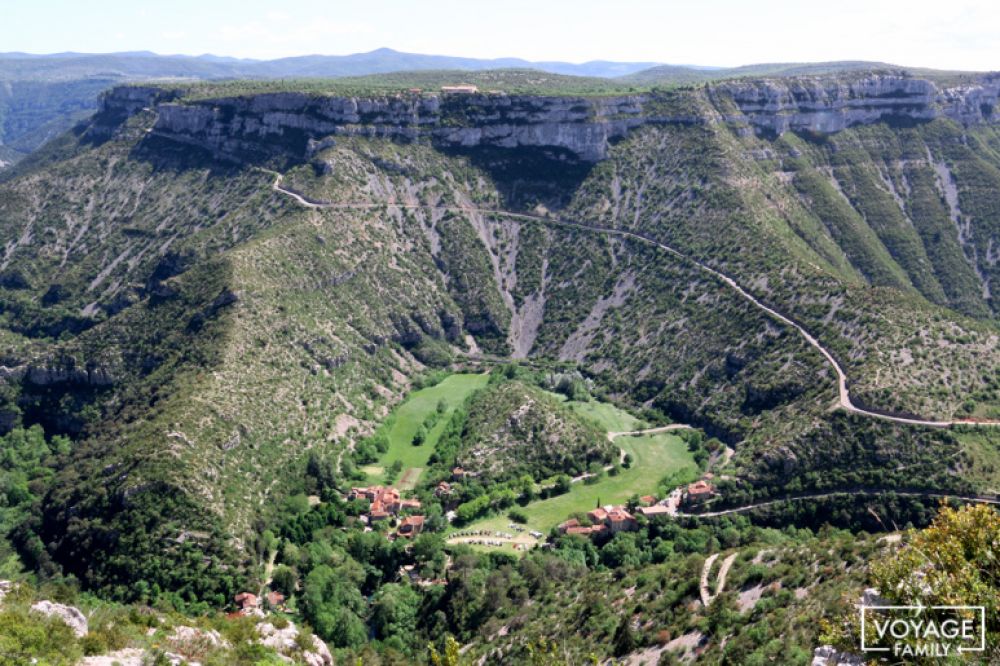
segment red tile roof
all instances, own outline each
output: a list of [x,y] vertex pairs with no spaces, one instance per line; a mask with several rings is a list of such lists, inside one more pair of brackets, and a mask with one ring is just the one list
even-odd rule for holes
[[592,532],[592,528],[588,526],[581,526],[577,525],[568,527],[565,531],[566,534],[583,535],[588,535]]
[[595,522],[602,522],[608,517],[608,512],[604,509],[600,507],[590,511],[587,515],[590,519]]
[[256,595],[248,592],[245,592],[235,595],[234,600],[236,604],[242,608],[249,608],[258,607],[259,601]]
[[699,480],[689,485],[687,489],[688,493],[696,495],[714,493],[714,487],[710,484],[703,480]]
[[420,532],[423,528],[425,517],[421,515],[411,516],[405,518],[401,521],[397,531],[399,534],[406,535],[412,535]]

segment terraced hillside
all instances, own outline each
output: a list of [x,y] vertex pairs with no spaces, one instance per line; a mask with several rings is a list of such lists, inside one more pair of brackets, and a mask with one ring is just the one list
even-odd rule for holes
[[[802,323],[845,366],[855,398],[874,409],[932,417],[995,416],[1000,402],[1000,357],[992,291],[998,223],[989,193],[1000,163],[994,126],[984,107],[975,122],[930,93],[886,113],[815,130],[771,131],[739,87],[719,86],[615,97],[384,95],[359,99],[288,91],[219,98],[194,89],[126,87],[109,96],[96,118],[19,164],[0,185],[3,388],[0,422],[5,429],[36,423],[75,442],[31,523],[18,533],[23,555],[52,570],[61,566],[108,593],[126,597],[135,577],[200,597],[225,590],[194,585],[199,566],[234,571],[254,557],[254,537],[281,499],[301,491],[308,465],[323,459],[342,485],[364,458],[356,449],[428,368],[512,358],[576,368],[610,398],[703,427],[737,448],[734,498],[853,485],[964,490],[996,482],[980,450],[970,457],[952,433],[834,412],[838,397],[835,371],[815,346],[692,259],[730,276],[751,295]],[[907,78],[837,84],[886,100]],[[207,563],[195,558],[191,535],[212,554]],[[918,102],[929,110],[903,122]]]

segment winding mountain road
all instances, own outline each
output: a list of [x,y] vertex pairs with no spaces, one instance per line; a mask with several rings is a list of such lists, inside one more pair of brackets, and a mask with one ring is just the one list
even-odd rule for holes
[[844,490],[805,494],[768,500],[752,504],[722,510],[697,513],[676,512],[676,516],[690,518],[708,518],[747,512],[757,509],[788,502],[821,499],[842,496],[892,494],[903,497],[914,497],[938,499],[951,499],[966,502],[975,502],[996,505],[1000,505],[1000,497],[984,495],[964,495],[935,491],[903,491],[890,488],[885,489],[875,488],[863,488],[865,489]]
[[276,177],[271,187],[276,191],[290,197],[304,207],[314,209],[373,209],[385,207],[404,209],[432,209],[503,216],[551,225],[568,227],[580,230],[632,239],[652,245],[709,274],[729,287],[747,301],[772,318],[794,329],[827,360],[837,376],[838,390],[838,406],[844,410],[869,417],[903,424],[942,428],[963,425],[979,427],[1000,427],[1000,421],[935,420],[893,415],[867,410],[854,404],[850,396],[847,375],[836,359],[817,339],[802,326],[773,308],[763,303],[738,284],[733,278],[690,257],[670,246],[638,233],[625,230],[590,225],[543,216],[492,209],[484,209],[467,206],[436,206],[428,204],[412,204],[388,202],[351,202],[341,203],[316,200],[282,185],[283,175],[272,170],[260,169]]

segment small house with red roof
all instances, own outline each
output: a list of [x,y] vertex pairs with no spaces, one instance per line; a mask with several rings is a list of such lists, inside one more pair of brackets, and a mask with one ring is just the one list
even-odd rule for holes
[[259,598],[255,594],[247,592],[243,592],[235,595],[234,600],[241,612],[248,613],[259,608],[260,602]]
[[425,517],[421,515],[413,515],[405,518],[401,521],[397,531],[400,536],[407,537],[413,537],[421,533],[424,525]]
[[688,485],[686,495],[687,501],[692,503],[705,501],[714,495],[715,489],[713,485],[702,479]]

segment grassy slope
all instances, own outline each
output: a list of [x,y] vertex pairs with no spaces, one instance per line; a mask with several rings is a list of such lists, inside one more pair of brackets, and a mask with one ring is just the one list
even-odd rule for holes
[[[895,547],[871,537],[858,538],[846,532],[830,531],[820,536],[790,536],[776,530],[761,530],[748,541],[733,548],[721,547],[716,539],[683,544],[668,524],[661,533],[667,541],[674,540],[667,561],[600,571],[563,573],[535,599],[488,621],[474,640],[471,654],[488,654],[497,662],[515,646],[540,638],[557,641],[568,663],[586,663],[592,655],[609,656],[621,618],[631,618],[638,647],[632,658],[642,658],[645,663],[711,663],[762,664],[775,663],[809,666],[813,648],[819,644],[820,620],[851,611],[848,595],[856,596],[868,570],[868,561],[889,555]],[[737,556],[729,573],[723,596],[708,610],[698,601],[698,587],[705,557],[708,552],[720,552],[720,560],[734,552]],[[742,606],[739,596],[748,591]],[[684,637],[689,641],[669,642]]]
[[[585,401],[570,400],[565,403],[572,409],[584,416],[596,422],[609,432],[627,432],[645,429],[649,425],[641,419],[610,403],[595,400]],[[561,398],[561,394],[551,394]]]
[[[398,478],[408,481],[395,484],[404,489],[412,489],[419,479],[419,474],[426,465],[437,441],[455,410],[473,392],[486,385],[489,376],[485,374],[456,374],[448,377],[436,385],[413,392],[393,412],[394,421],[388,432],[390,448],[381,458],[377,467],[370,468],[370,474],[374,482],[382,482],[380,472],[398,460],[403,464],[403,471]],[[428,437],[421,446],[413,446],[412,441],[417,429],[426,417],[435,411],[440,400],[446,401],[448,407],[436,424],[428,433]]]
[[[990,358],[987,376],[996,371],[997,326],[936,307],[918,294],[913,284],[919,285],[930,299],[942,300],[973,314],[986,312],[969,265],[957,248],[958,229],[948,219],[947,205],[932,212],[928,192],[914,179],[911,194],[901,180],[894,188],[904,207],[901,211],[879,173],[886,178],[904,168],[933,173],[926,152],[950,151],[962,211],[977,232],[966,244],[966,253],[977,252],[981,271],[988,277],[993,266],[984,261],[997,214],[983,193],[996,168],[982,162],[996,159],[989,130],[982,129],[975,152],[955,148],[957,127],[943,120],[914,130],[879,127],[854,129],[810,142],[789,133],[776,140],[738,135],[726,127],[643,129],[613,148],[609,160],[598,165],[574,195],[570,216],[606,225],[639,230],[673,245],[739,278],[753,293],[794,315],[820,336],[852,374],[856,392],[875,406],[943,416],[953,414],[972,393],[995,390],[983,373],[941,371],[973,366],[977,358]],[[944,199],[946,193],[929,178],[934,198]],[[918,353],[908,344],[915,336],[924,338]]]
[[967,454],[968,458],[962,473],[968,478],[982,488],[984,492],[1000,493],[1000,434],[994,429],[977,431],[970,431],[962,433],[959,437],[963,451]]

